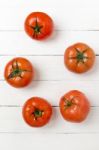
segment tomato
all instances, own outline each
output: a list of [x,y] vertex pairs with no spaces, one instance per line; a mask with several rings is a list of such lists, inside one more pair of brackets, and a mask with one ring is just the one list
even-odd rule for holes
[[33,79],[34,75],[34,70],[32,65],[27,59],[20,57],[16,57],[18,58],[15,58],[8,62],[8,64],[6,65],[4,73],[5,79],[8,83],[14,87],[18,88],[27,86],[31,81]]
[[52,107],[45,99],[38,97],[33,97],[31,98],[27,101],[26,102],[23,107],[23,112],[22,110],[23,117],[26,123],[31,126],[34,127],[41,127],[47,124],[49,121],[51,117],[52,113]]
[[33,39],[39,40],[44,39],[50,35],[52,33],[53,29],[53,22],[50,16],[49,17],[46,13],[40,12],[32,12],[32,13],[28,15],[25,21],[24,26],[26,33]]
[[89,112],[90,108],[90,104],[88,100],[85,95],[81,92],[76,90],[73,90],[67,93],[63,96],[62,97],[60,101],[60,111],[64,119],[71,122],[79,122],[77,123],[81,122],[86,119],[87,116]]
[[64,62],[66,67],[71,71],[77,73],[83,73],[87,71],[92,68],[93,65],[95,61],[95,54],[93,50],[87,45],[83,43],[77,43],[67,48],[64,55]]

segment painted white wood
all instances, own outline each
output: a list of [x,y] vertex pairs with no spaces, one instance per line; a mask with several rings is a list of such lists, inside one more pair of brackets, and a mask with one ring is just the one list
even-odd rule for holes
[[95,30],[99,29],[99,13],[98,4],[99,6],[98,0],[92,0],[92,2],[88,0],[87,1],[86,3],[86,0],[74,0],[76,1],[70,0],[63,0],[59,2],[59,0],[57,3],[57,0],[50,0],[39,2],[39,0],[27,2],[21,1],[23,2],[12,2],[12,0],[8,4],[8,1],[7,0],[3,2],[3,0],[1,1],[0,16],[1,21],[0,24],[0,29],[3,30],[23,30],[23,24],[24,20],[29,13],[33,11],[43,11],[49,14],[53,19],[55,23],[55,28],[57,29],[64,30],[68,29],[81,30],[87,30],[92,29],[90,30]]
[[[4,6],[4,7],[7,6],[5,7],[13,6],[20,7],[18,6],[23,6],[27,8],[31,7],[30,6],[34,8],[35,5],[35,8],[40,8],[44,7],[46,8],[53,7],[57,9],[58,9],[59,6],[62,6],[67,8],[70,7],[74,7],[72,6],[76,7],[87,8],[85,7],[92,8],[98,8],[98,0],[90,0],[92,1],[86,0],[79,0],[81,1],[77,0],[73,1],[74,0],[67,0],[63,1],[65,0],[60,1],[54,0],[55,1],[51,0],[50,1],[48,0],[46,1],[42,0],[41,4],[38,0],[34,1],[30,0],[28,2],[26,1],[21,0],[23,1],[17,1],[9,0],[9,2],[6,0],[0,0],[1,7]],[[64,5],[65,3],[65,7]]]
[[53,134],[0,134],[0,148],[3,150],[8,150],[8,147],[11,150],[15,149],[13,150],[24,149],[24,150],[31,149],[42,150],[51,149],[55,149],[60,150],[60,149],[64,150],[68,149],[69,150],[94,150],[92,149],[98,150],[99,148],[99,144],[98,140],[99,138],[99,134],[81,134],[76,135],[70,134],[72,135],[68,135],[62,134],[64,135],[56,134],[57,135]]
[[13,106],[11,105],[18,106],[22,106],[26,100],[30,98],[30,97],[37,96],[42,97],[48,100],[51,104],[51,105],[55,106],[59,106],[59,101],[61,97],[62,96],[67,92],[70,90],[79,90],[83,92],[88,98],[90,102],[91,106],[99,106],[99,102],[98,98],[99,92],[99,86],[98,81],[63,81],[36,81],[32,82],[30,86],[22,89],[16,89],[12,87],[5,82],[4,81],[0,81],[0,105],[2,106],[6,106],[8,105]]
[[55,31],[53,35],[49,38],[46,40],[38,42],[40,41],[37,41],[33,40],[27,36],[25,32],[23,31],[14,31],[10,32],[4,31],[6,32],[0,32],[0,54],[3,55],[63,55],[66,48],[72,44],[79,42],[83,42],[87,44],[94,49],[95,53],[98,54],[99,54],[99,31],[95,32],[97,31]]
[[[98,80],[99,74],[99,68],[98,70],[99,62],[99,57],[96,57],[96,61],[94,66],[89,72],[82,74],[78,74],[72,73],[65,68],[64,64],[64,60],[63,56],[27,56],[29,57],[24,57],[31,61],[32,65],[33,64],[35,68],[35,80],[66,80],[64,81],[70,80],[78,82],[77,81],[85,80],[83,81],[90,80]],[[14,57],[16,56],[1,56],[0,59],[0,79],[4,79],[4,77],[3,73],[6,63]]]
[[[99,116],[98,118],[99,110],[98,91],[99,87],[98,83],[99,71],[99,57],[96,58],[96,62],[94,68],[87,73],[80,75],[74,74],[68,71],[64,66],[63,59],[63,55],[66,48],[70,45],[76,42],[84,42],[90,45],[94,49],[96,54],[99,54],[99,0],[60,0],[62,1],[54,0],[41,0],[43,1],[35,0],[36,1],[31,0],[27,1],[21,0],[22,1],[10,0],[0,0],[0,149],[3,150],[34,149],[38,150],[39,149],[43,150],[48,149],[67,150],[65,149],[72,150],[94,150],[92,149],[99,150],[98,138],[99,140]],[[25,124],[22,118],[22,106],[25,101],[32,96],[40,96],[46,98],[54,106],[58,106],[59,99],[63,94],[72,89],[78,89],[84,92],[90,100],[91,104],[91,111],[86,121],[80,124],[74,124],[64,121],[59,112],[59,107],[53,107],[53,115],[51,120],[48,125],[42,128],[38,129],[32,128]],[[15,89],[7,84],[4,80],[3,74],[4,68],[7,63],[11,58],[22,55],[29,59],[35,67],[36,72],[35,75],[35,81],[31,83],[31,85],[23,89]],[[53,35],[45,41],[39,42],[31,40],[24,32],[24,21],[27,15],[31,12],[36,10],[46,12],[53,18],[55,25],[55,30]]]
[[82,133],[99,133],[99,115],[98,117],[99,112],[99,108],[97,107],[91,107],[91,110],[89,115],[85,121],[81,123],[71,123],[64,120],[60,114],[59,109],[54,107],[53,110],[53,115],[49,123],[45,126],[41,128],[33,128],[27,125],[24,121],[22,117],[22,108],[20,107],[9,107],[3,108],[5,107],[0,107],[0,132],[15,132],[20,133],[18,132],[25,133],[62,133]]

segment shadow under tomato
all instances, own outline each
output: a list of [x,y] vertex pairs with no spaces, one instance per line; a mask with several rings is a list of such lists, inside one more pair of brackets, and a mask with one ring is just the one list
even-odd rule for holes
[[52,42],[58,38],[59,36],[59,31],[58,30],[54,30],[52,34],[44,39],[40,40],[37,40],[37,42],[41,42],[46,44],[48,42]]
[[89,131],[94,132],[96,132],[94,131],[98,129],[97,128],[98,124],[97,123],[99,119],[98,120],[97,109],[99,109],[95,107],[91,107],[90,110],[90,111],[86,119],[82,122],[77,124],[76,122],[75,124],[75,128],[76,126],[77,130],[81,130],[82,127],[82,132],[91,132]]
[[40,129],[44,129],[44,131],[48,130],[52,130],[53,129],[58,125],[57,119],[58,117],[57,108],[58,107],[54,106],[52,108],[52,116],[48,123],[49,124],[47,124]]
[[91,80],[93,76],[93,79],[97,80],[94,78],[97,73],[98,75],[99,69],[99,62],[97,57],[99,56],[96,56],[96,59],[94,64],[92,68],[86,72],[80,74],[71,72],[70,71],[71,75],[73,75],[71,74],[76,75],[74,76],[81,79],[85,78],[86,80],[86,78],[90,79],[91,77]]
[[59,32],[55,30],[49,37],[45,39],[45,42],[48,42],[46,41],[50,42],[58,38]]
[[96,74],[99,69],[99,64],[97,59],[97,55],[96,58],[94,65],[88,72],[84,73],[85,76],[89,76],[90,74],[90,76]]
[[34,68],[35,72],[34,76],[34,80],[33,78],[31,82],[27,87],[24,87],[28,90],[32,88],[36,88],[39,84],[40,74],[38,70],[36,69],[38,68]]

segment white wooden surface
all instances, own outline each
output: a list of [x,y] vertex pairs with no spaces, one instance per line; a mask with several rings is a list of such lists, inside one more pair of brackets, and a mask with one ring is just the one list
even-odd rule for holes
[[[23,149],[25,150],[30,149],[43,150],[47,149],[49,150],[54,148],[58,150],[62,149],[75,150],[94,150],[92,149],[99,150],[99,102],[99,83],[98,85],[99,77],[99,14],[99,1],[97,0],[45,0],[40,1],[38,0],[19,1],[13,0],[0,0],[0,150],[14,150]],[[87,120],[80,124],[74,124],[64,121],[60,115],[58,105],[59,99],[63,94],[72,89],[78,89],[82,91],[89,97],[91,104],[91,111]],[[94,49],[97,56],[96,61],[94,68],[87,73],[82,75],[76,75],[72,73],[65,69],[63,62],[63,55],[66,48],[71,44],[79,41],[84,42],[88,44]],[[16,56],[23,56],[29,59],[33,64],[36,70],[35,81],[32,82],[31,85],[23,89],[15,89],[9,86],[4,80],[3,73],[5,65],[9,60]],[[40,96],[45,98],[52,103],[53,107],[53,116],[49,124],[43,128],[37,129],[32,128],[26,125],[22,119],[21,111],[24,102],[31,96]],[[55,30],[52,36],[48,39],[46,41],[38,42],[31,40],[24,32],[23,26],[25,17],[31,12],[36,10],[45,12],[52,16],[55,23]]]

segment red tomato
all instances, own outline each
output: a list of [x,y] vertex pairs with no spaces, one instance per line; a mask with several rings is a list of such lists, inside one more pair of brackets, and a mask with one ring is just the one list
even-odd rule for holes
[[93,50],[87,45],[83,43],[77,43],[67,48],[64,55],[64,62],[66,67],[71,71],[77,73],[83,73],[87,71],[92,68],[93,65],[95,61],[95,54]]
[[60,103],[60,111],[64,119],[71,122],[81,122],[86,119],[86,118],[88,114],[90,109],[90,105],[88,100],[85,95],[81,92],[76,90],[73,90],[67,93],[61,98]]
[[52,107],[45,99],[38,97],[33,97],[29,99],[24,105],[22,115],[23,113],[23,117],[26,123],[31,126],[34,127],[40,127],[46,125],[49,121],[51,117],[52,113]]
[[50,35],[52,33],[53,29],[53,22],[51,18],[52,17],[49,17],[46,13],[40,12],[32,12],[32,13],[28,15],[25,21],[24,27],[27,34],[33,39],[39,40],[44,39]]
[[18,58],[15,58],[8,62],[8,64],[6,65],[4,73],[5,79],[8,83],[14,87],[18,88],[27,86],[31,81],[33,79],[34,75],[34,70],[32,65],[27,59],[20,57],[16,57]]

